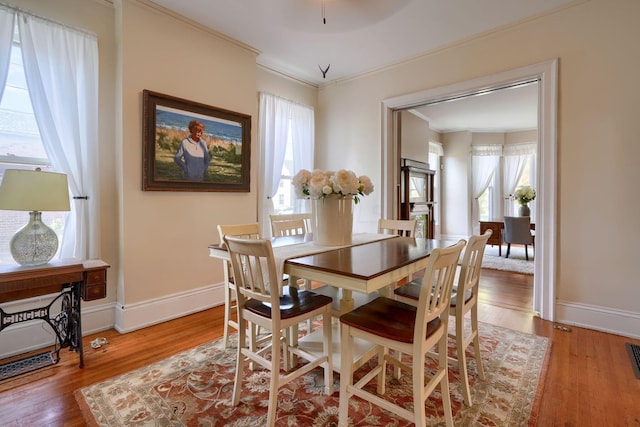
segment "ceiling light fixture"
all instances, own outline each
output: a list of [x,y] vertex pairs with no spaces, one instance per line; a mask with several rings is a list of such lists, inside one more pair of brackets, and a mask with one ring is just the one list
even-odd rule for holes
[[319,67],[321,72],[323,76],[323,78],[326,78],[326,75],[330,67],[330,63],[326,68],[327,69],[323,69],[319,64],[318,67]]
[[325,13],[326,9],[325,0],[322,0],[321,5],[321,12],[323,24],[327,25],[326,24],[326,17]]

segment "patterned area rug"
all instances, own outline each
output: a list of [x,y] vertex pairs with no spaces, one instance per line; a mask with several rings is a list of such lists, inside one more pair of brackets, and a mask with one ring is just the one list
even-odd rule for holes
[[[117,377],[78,390],[74,393],[89,426],[264,426],[266,416],[269,387],[269,374],[263,370],[246,371],[242,401],[237,407],[229,406],[233,388],[236,352],[234,348],[223,349],[221,339],[198,347]],[[548,339],[486,324],[481,324],[481,350],[487,380],[477,379],[475,363],[470,352],[469,373],[474,403],[472,407],[465,406],[462,400],[457,368],[452,366],[449,371],[451,395],[455,424],[461,426],[534,426],[547,363],[549,344]],[[335,393],[331,396],[323,395],[323,371],[319,368],[281,388],[279,395],[276,426],[336,426],[338,420],[339,392],[339,374],[334,374]],[[412,424],[358,398],[352,398],[349,413],[351,426],[407,426]],[[409,375],[404,375],[398,381],[389,376],[386,397],[411,407],[411,383]],[[428,424],[436,427],[444,424],[438,387],[429,400],[426,407]],[[436,363],[435,359],[427,361],[425,368],[427,374]],[[369,367],[365,366],[355,373],[359,376]],[[375,380],[369,387],[375,392]]]
[[502,249],[502,256],[499,255],[497,246],[486,246],[482,266],[483,268],[498,269],[496,270],[510,271],[532,275],[534,274],[534,260],[532,247],[528,247],[529,259],[528,262],[525,257],[524,246],[512,246],[509,258],[505,258],[506,252],[506,245],[504,245]]

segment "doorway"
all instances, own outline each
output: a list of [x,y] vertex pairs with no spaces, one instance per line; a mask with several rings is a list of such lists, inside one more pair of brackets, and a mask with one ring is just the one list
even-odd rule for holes
[[397,143],[396,116],[397,111],[425,104],[463,96],[468,96],[530,79],[538,79],[539,83],[537,169],[539,192],[536,209],[536,256],[534,272],[534,310],[538,312],[543,319],[553,321],[555,317],[555,290],[556,192],[556,122],[557,100],[557,59],[499,73],[484,77],[384,100],[382,104],[382,202],[384,215],[391,215],[397,202],[395,188],[397,188],[399,173],[399,148]]

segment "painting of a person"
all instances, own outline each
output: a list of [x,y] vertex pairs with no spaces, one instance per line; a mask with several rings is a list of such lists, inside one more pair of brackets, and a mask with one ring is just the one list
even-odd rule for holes
[[195,120],[189,122],[188,128],[191,135],[182,140],[174,157],[174,161],[182,170],[184,180],[202,181],[210,164],[211,160],[206,143],[202,136],[205,128],[204,124]]

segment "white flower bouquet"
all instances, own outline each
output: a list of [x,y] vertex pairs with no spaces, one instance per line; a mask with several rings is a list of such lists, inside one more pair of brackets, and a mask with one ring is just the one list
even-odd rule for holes
[[515,200],[521,205],[525,205],[534,200],[536,196],[536,191],[533,187],[529,186],[522,186],[518,187],[514,193],[509,196]]
[[319,199],[334,193],[342,197],[353,194],[356,205],[359,201],[359,196],[365,196],[373,193],[374,187],[369,177],[363,175],[358,177],[355,173],[349,170],[342,169],[337,171],[324,171],[317,169],[311,172],[302,168],[293,178],[293,183],[297,198],[304,198]]

